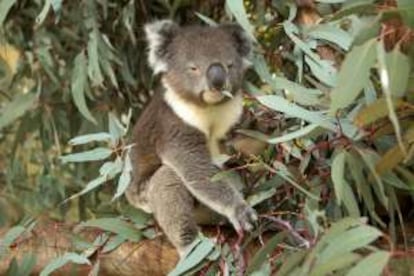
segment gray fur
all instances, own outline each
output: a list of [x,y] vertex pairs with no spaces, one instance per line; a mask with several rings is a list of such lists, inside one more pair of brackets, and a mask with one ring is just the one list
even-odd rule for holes
[[[222,97],[209,87],[206,71],[212,63],[219,63],[226,67],[226,86],[233,95],[239,95],[245,69],[243,60],[250,54],[250,43],[240,27],[233,25],[220,25],[216,27],[178,27],[174,22],[162,20],[145,26],[149,47],[149,62],[156,73],[162,72],[162,83],[149,104],[140,117],[134,128],[134,147],[131,154],[133,166],[133,180],[126,193],[127,198],[132,205],[154,213],[155,218],[169,239],[181,254],[195,238],[198,232],[198,228],[193,216],[194,199],[229,219],[237,231],[252,229],[252,224],[257,218],[255,211],[246,203],[241,195],[228,180],[222,180],[212,183],[210,178],[220,171],[213,163],[213,156],[209,145],[222,137],[236,118],[226,111],[227,106],[239,112],[237,99]],[[225,112],[223,120],[228,116],[230,121],[221,131],[219,126],[204,127],[199,124],[209,122],[208,116],[221,116],[216,111]],[[180,112],[187,107],[201,116],[199,121],[184,117],[187,111]],[[165,93],[172,93],[176,96],[167,101]]]

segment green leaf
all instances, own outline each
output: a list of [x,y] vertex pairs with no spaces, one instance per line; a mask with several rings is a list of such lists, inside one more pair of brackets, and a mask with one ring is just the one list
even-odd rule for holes
[[119,218],[97,218],[99,219],[94,219],[83,222],[77,226],[75,232],[79,231],[85,227],[93,227],[97,228],[117,234],[122,237],[129,240],[134,242],[138,242],[141,238],[141,231],[133,226],[132,224],[128,223],[123,220]]
[[212,19],[211,18],[204,15],[200,13],[196,12],[195,11],[195,15],[199,18],[205,23],[210,26],[216,26],[218,25],[217,22],[216,22]]
[[385,191],[384,184],[380,176],[377,172],[375,168],[375,166],[380,158],[377,154],[371,151],[362,149],[356,148],[357,151],[368,168],[371,173],[371,175],[375,180],[377,185],[372,185],[373,188],[384,207],[388,210],[389,201],[387,196],[385,195]]
[[68,143],[73,146],[76,145],[80,145],[92,142],[106,141],[110,141],[111,140],[111,136],[109,133],[103,132],[99,132],[101,133],[96,133],[78,136],[71,139]]
[[37,17],[36,19],[36,23],[38,26],[42,24],[44,21],[49,11],[52,6],[51,5],[51,0],[45,0],[44,5],[40,13]]
[[354,47],[346,56],[338,74],[338,80],[335,87],[331,93],[331,100],[330,113],[335,114],[338,109],[346,107],[356,99],[362,90],[367,84],[369,80],[371,67],[374,65],[376,58],[376,47],[377,41],[374,39],[368,41],[362,45]]
[[6,254],[8,249],[12,244],[26,229],[25,227],[21,226],[14,226],[5,233],[0,241],[0,261],[4,256],[4,254]]
[[114,200],[119,197],[125,192],[129,185],[131,181],[132,165],[129,153],[129,151],[127,151],[125,159],[123,169],[118,181],[117,188],[115,195],[114,195],[112,200]]
[[277,191],[276,188],[272,188],[272,189],[265,190],[263,191],[259,191],[249,196],[246,200],[249,204],[250,206],[254,206],[270,198],[275,195]]
[[316,39],[319,39],[328,41],[333,43],[339,46],[344,50],[348,50],[352,42],[352,38],[350,34],[338,27],[330,24],[318,24],[313,27],[309,30],[307,32],[308,35]]
[[261,96],[257,97],[260,103],[274,110],[285,113],[289,116],[299,118],[304,120],[318,125],[324,128],[334,130],[336,127],[334,121],[324,116],[321,112],[311,111],[305,109],[287,100],[282,97],[275,95],[268,95],[266,96]]
[[254,35],[254,28],[249,21],[244,5],[242,0],[226,0],[226,6],[234,16],[239,24],[240,24],[249,36],[252,41],[256,41],[256,39]]
[[331,237],[331,239],[327,241],[328,245],[318,254],[318,260],[324,262],[329,259],[339,256],[343,254],[351,252],[357,249],[362,248],[368,245],[382,235],[380,231],[373,227],[365,225],[360,225],[356,227]]
[[58,257],[53,260],[40,272],[40,276],[46,276],[57,270],[65,265],[70,262],[78,264],[85,264],[89,265],[91,264],[89,260],[85,256],[75,253],[71,252],[67,252],[69,253],[66,253],[62,256]]
[[[309,275],[311,276],[328,275],[335,275],[334,271],[338,271],[345,268],[349,266],[353,263],[360,259],[360,255],[353,253],[345,253],[341,255],[333,257],[327,260],[323,263],[322,264],[318,263],[316,263],[314,267],[312,269]],[[363,275],[369,275],[367,274],[360,274]]]
[[61,12],[62,2],[64,0],[51,0],[51,4],[53,9],[56,14],[59,14]]
[[278,137],[269,137],[257,131],[247,130],[239,130],[236,132],[244,134],[271,144],[277,144],[287,142],[304,136],[310,133],[318,127],[319,126],[315,124],[311,124],[294,131],[290,131],[286,134],[282,135],[278,135]]
[[357,218],[361,216],[357,201],[353,190],[352,189],[351,185],[344,179],[343,184],[343,203],[348,212],[348,214],[352,217],[353,217]]
[[348,183],[344,183],[345,181],[344,177],[345,177],[344,173],[345,169],[345,164],[346,152],[341,152],[334,157],[332,164],[331,175],[332,181],[334,185],[335,194],[337,199],[338,205],[340,205],[343,198],[343,195],[344,185],[348,185]]
[[13,122],[18,118],[22,116],[27,110],[34,106],[36,98],[36,95],[32,93],[25,94],[19,94],[15,96],[13,100],[1,109],[0,118],[0,130],[6,126]]
[[117,248],[127,240],[125,237],[119,235],[115,235],[117,236],[110,237],[108,241],[107,243],[106,241],[104,248],[102,248],[102,252],[103,254],[108,253],[116,249]]
[[98,41],[99,32],[95,27],[89,34],[89,38],[87,47],[88,59],[88,75],[91,81],[93,86],[97,86],[101,85],[104,79],[100,66],[99,62]]
[[11,8],[16,2],[16,0],[0,0],[0,25],[3,25],[5,19],[8,13]]
[[[377,44],[378,58],[378,62],[379,66],[378,66],[381,83],[386,100],[388,108],[388,116],[394,128],[396,137],[399,145],[403,153],[405,154],[407,153],[402,137],[401,129],[399,121],[393,103],[393,97],[391,89],[391,79],[390,72],[387,70],[385,46],[382,42]],[[398,73],[400,68],[396,68]],[[390,58],[391,60],[396,58]],[[392,56],[396,56],[395,54]]]
[[[320,105],[320,100],[319,98],[322,94],[322,92],[316,89],[310,89],[303,86],[295,82],[289,80],[285,78],[272,75],[269,71],[266,61],[262,55],[255,55],[253,59],[253,65],[255,69],[259,76],[271,86],[274,91],[280,90],[284,90],[288,97],[292,97],[293,101],[303,105]],[[254,87],[253,84],[249,86]]]
[[272,237],[271,239],[267,241],[265,245],[259,250],[257,252],[250,262],[246,272],[248,274],[252,273],[257,270],[259,270],[262,265],[267,259],[268,255],[271,254],[278,244],[280,244],[283,239],[287,237],[287,232],[280,232]]
[[412,0],[397,0],[397,2],[398,8],[405,23],[408,26],[412,28],[414,28],[414,6]]
[[95,119],[89,110],[86,104],[85,93],[86,88],[87,84],[87,67],[86,60],[84,52],[80,52],[76,57],[74,63],[74,68],[72,72],[71,85],[71,91],[74,102],[76,106],[82,115],[88,120],[95,124],[97,123]]
[[109,131],[111,135],[112,139],[114,143],[119,140],[122,136],[126,134],[126,129],[113,113],[112,112],[108,114],[109,122]]
[[201,237],[194,242],[192,251],[188,253],[185,257],[180,260],[176,266],[167,276],[176,276],[181,275],[197,265],[211,253],[214,248],[214,244],[209,238]]
[[304,259],[307,255],[308,251],[304,250],[302,250],[290,254],[286,256],[282,265],[278,271],[277,270],[277,275],[282,276],[294,275],[295,274],[291,273],[295,268],[300,267],[300,266]]
[[112,154],[112,150],[107,148],[106,148],[99,147],[92,150],[86,151],[83,152],[70,154],[63,156],[60,157],[63,163],[72,162],[80,162],[93,161],[102,160],[107,158]]
[[385,63],[389,78],[389,85],[392,96],[398,97],[402,97],[406,93],[409,76],[410,71],[411,67],[410,61],[407,55],[403,54],[396,46],[391,52],[385,53]]
[[387,264],[390,257],[390,253],[388,252],[382,251],[378,251],[373,253],[372,253],[367,256],[359,262],[358,262],[356,266],[349,270],[346,276],[359,276],[363,275],[378,276],[382,275],[382,272],[384,268]]
[[108,180],[108,177],[105,175],[100,175],[100,176],[87,183],[87,184],[84,189],[80,192],[72,195],[63,202],[66,202],[80,196],[89,192],[95,189],[104,183]]
[[32,271],[35,267],[37,259],[35,254],[32,253],[28,253],[24,255],[22,260],[20,264],[19,265],[19,276],[26,276],[33,275]]

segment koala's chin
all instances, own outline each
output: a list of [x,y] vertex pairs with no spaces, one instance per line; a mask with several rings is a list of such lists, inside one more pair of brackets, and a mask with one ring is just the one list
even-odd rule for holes
[[215,90],[206,90],[202,92],[202,100],[207,104],[212,105],[221,103],[228,99],[221,91]]
[[126,192],[127,199],[133,205],[153,213],[157,222],[174,246],[182,254],[197,237],[199,230],[193,213],[196,201],[226,218],[238,232],[251,229],[257,218],[256,212],[249,206],[237,189],[233,179],[220,178],[212,183],[212,177],[221,171],[214,162],[222,155],[219,142],[239,120],[243,109],[243,101],[240,89],[246,67],[246,60],[251,50],[251,43],[241,27],[233,24],[225,24],[214,26],[199,26],[181,27],[169,20],[162,20],[145,25],[146,36],[149,46],[148,61],[155,73],[161,73],[161,82],[150,103],[141,114],[133,130],[133,141],[135,145],[131,150],[132,172],[132,182]]

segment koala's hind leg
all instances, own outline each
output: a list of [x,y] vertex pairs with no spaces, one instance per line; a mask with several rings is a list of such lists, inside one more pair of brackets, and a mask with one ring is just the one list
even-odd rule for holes
[[152,177],[149,184],[149,192],[148,197],[150,206],[158,223],[168,238],[177,249],[181,257],[190,244],[194,241],[198,234],[198,228],[193,215],[194,199],[190,193],[187,190],[181,180],[177,175],[170,167],[163,165],[156,172]]

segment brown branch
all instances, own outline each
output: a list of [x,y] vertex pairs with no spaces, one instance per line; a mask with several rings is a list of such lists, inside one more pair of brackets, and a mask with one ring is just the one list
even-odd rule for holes
[[[126,242],[122,244],[116,249],[108,253],[101,253],[98,251],[91,259],[92,264],[99,259],[100,265],[99,275],[166,275],[175,265],[178,259],[176,251],[164,238],[160,237],[153,240],[143,240],[137,243],[130,242]],[[36,264],[32,274],[36,275],[53,259],[64,254],[66,252],[74,251],[74,243],[72,239],[74,235],[73,228],[74,227],[55,223],[50,221],[39,222],[31,232],[19,237],[9,249],[8,254],[0,259],[0,275],[5,275],[8,267],[14,257],[20,263],[25,254],[30,253],[36,256]],[[77,275],[88,275],[93,266],[85,265],[69,264],[52,275],[66,275],[73,272]],[[91,242],[102,232],[94,231],[85,231],[79,235],[86,240]],[[1,238],[8,229],[0,229],[0,236]]]

